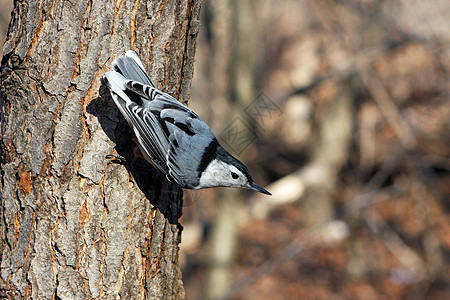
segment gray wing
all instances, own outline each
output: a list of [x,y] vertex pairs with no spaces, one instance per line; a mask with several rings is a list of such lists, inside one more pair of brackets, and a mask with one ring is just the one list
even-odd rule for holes
[[169,146],[168,139],[162,130],[160,130],[161,125],[156,116],[152,114],[140,105],[136,103],[136,99],[132,100],[132,98],[140,97],[133,95],[128,92],[125,83],[127,81],[123,76],[116,72],[107,72],[104,77],[106,83],[110,89],[111,94],[114,101],[119,110],[133,129],[142,151],[146,158],[150,158],[156,167],[165,174],[168,174],[168,169],[166,163],[167,150]]
[[195,113],[172,97],[149,85],[127,79],[117,72],[107,72],[104,77],[106,83],[110,88],[113,99],[121,112],[132,127],[140,144],[141,149],[153,162],[158,169],[166,174],[168,178],[183,187],[191,188],[198,185],[198,170],[204,150],[215,137],[210,129]]
[[191,110],[169,95],[153,87],[147,86],[129,80],[126,84],[130,89],[145,98],[144,104],[147,111],[149,111],[159,119],[162,120],[163,128],[167,128],[167,135],[169,146],[166,157],[166,164],[169,171],[167,175],[169,179],[184,187],[196,187],[199,183],[198,168],[201,162],[204,151],[215,137],[209,127]]

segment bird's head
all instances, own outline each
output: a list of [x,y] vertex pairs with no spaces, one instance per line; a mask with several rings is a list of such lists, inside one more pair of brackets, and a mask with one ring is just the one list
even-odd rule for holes
[[199,186],[202,188],[209,187],[223,186],[224,187],[232,187],[249,189],[260,192],[264,194],[271,195],[271,193],[256,184],[253,180],[248,169],[245,165],[230,154],[223,148],[220,145],[217,149],[216,155],[209,163],[202,173],[201,173]]

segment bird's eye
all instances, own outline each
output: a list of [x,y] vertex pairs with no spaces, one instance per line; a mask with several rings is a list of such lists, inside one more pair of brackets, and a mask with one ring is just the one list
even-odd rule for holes
[[239,175],[233,172],[231,174],[233,179],[238,179],[239,177]]

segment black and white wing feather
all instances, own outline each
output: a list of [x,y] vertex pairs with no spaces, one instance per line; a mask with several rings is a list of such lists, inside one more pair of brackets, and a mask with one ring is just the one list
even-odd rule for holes
[[199,183],[199,170],[205,163],[202,154],[213,141],[218,142],[210,129],[195,113],[171,96],[155,88],[144,69],[142,63],[133,51],[128,51],[126,56],[118,59],[112,64],[115,71],[107,72],[104,77],[104,81],[110,89],[113,100],[122,114],[133,129],[139,143],[140,148],[145,157],[149,160],[172,181],[186,188],[196,188]]

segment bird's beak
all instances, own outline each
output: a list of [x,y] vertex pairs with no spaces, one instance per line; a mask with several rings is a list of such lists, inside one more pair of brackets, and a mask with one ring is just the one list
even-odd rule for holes
[[269,195],[273,195],[271,193],[258,185],[256,183],[253,182],[247,186],[252,190],[265,194]]

